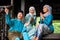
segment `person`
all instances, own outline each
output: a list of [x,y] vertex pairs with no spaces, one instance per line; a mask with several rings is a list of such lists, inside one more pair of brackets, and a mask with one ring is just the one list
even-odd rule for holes
[[10,17],[9,13],[10,15],[9,10],[8,8],[5,8],[5,14],[6,12],[5,17],[5,21],[8,26],[9,24],[10,29],[9,27],[8,34],[8,39],[11,40],[21,40],[23,36],[23,39],[25,40],[29,40],[29,38],[27,32],[25,32],[26,28],[25,29],[23,22],[22,24],[23,15],[23,11],[22,10],[18,11],[17,18],[10,18]]
[[31,6],[29,9],[29,13],[27,15],[26,13],[25,20],[25,26],[27,30],[28,34],[30,38],[31,40],[33,36],[35,31],[35,27],[32,26],[35,26],[36,22],[36,12],[35,7]]
[[52,14],[52,7],[48,5],[44,5],[43,7],[43,11],[44,13],[43,15],[41,11],[40,16],[40,22],[38,26],[34,37],[33,40],[41,40],[43,34],[44,36],[48,34],[53,33],[54,29],[53,25],[52,24],[53,17]]

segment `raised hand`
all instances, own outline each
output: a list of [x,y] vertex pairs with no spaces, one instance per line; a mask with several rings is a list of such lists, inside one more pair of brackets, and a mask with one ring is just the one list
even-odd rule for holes
[[40,15],[43,20],[44,18],[44,14],[43,16],[42,12],[40,12]]
[[9,9],[8,8],[4,8],[6,9],[4,10],[7,15],[9,13]]

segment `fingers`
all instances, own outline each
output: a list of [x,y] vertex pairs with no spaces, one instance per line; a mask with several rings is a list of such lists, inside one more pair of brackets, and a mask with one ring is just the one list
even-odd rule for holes
[[8,13],[9,11],[9,9],[7,8],[5,8],[5,13]]
[[27,22],[23,25],[28,26],[29,24],[29,22]]
[[40,14],[41,17],[43,15],[41,11]]

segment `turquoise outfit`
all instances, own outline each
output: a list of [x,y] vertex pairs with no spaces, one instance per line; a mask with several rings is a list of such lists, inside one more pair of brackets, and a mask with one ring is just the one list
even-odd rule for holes
[[[28,35],[26,32],[23,32],[27,29],[24,27],[24,25],[21,20],[17,19],[18,18],[11,19],[9,14],[5,14],[5,20],[6,24],[8,24],[10,28],[9,28],[8,32],[16,31],[22,33],[24,40],[29,40]],[[20,40],[18,36],[16,39],[19,39]],[[25,35],[24,36],[24,34],[25,34]],[[25,39],[25,37],[26,37],[26,38]]]
[[40,24],[46,24],[50,29],[50,30],[54,31],[54,28],[52,24],[53,17],[52,14],[48,14],[50,15],[45,16],[43,20],[40,19]]
[[48,15],[44,17],[44,18],[43,20],[40,16],[40,22],[37,28],[35,35],[36,36],[39,38],[41,38],[43,34],[44,35],[49,34],[54,32],[54,28],[52,24],[53,17],[52,14],[48,14]]
[[40,15],[40,22],[37,28],[37,30],[35,34],[38,38],[38,40],[43,36],[41,35],[44,35],[49,34],[54,32],[54,28],[52,24],[53,17],[51,13],[52,13],[52,7],[48,5],[44,5],[43,8],[43,9],[45,9],[45,7],[46,7],[48,11],[46,12],[44,12],[45,11],[45,10],[42,11],[45,13],[43,15],[44,18],[43,19]]

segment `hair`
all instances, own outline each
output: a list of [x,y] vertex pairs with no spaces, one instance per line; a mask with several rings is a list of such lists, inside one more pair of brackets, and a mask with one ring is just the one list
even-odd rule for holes
[[19,10],[18,13],[21,12],[23,15],[23,11],[21,10]]

